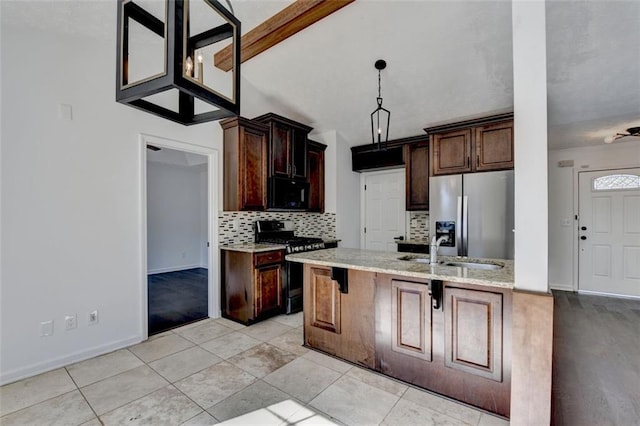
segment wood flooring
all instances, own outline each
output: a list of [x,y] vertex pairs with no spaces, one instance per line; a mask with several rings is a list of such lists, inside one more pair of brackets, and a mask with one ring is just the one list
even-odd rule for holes
[[554,335],[552,397],[552,425],[640,425],[640,300],[617,298],[553,291],[555,304],[554,315]]
[[198,320],[208,317],[208,270],[204,268],[196,268],[180,271],[148,275],[148,334],[152,335]]

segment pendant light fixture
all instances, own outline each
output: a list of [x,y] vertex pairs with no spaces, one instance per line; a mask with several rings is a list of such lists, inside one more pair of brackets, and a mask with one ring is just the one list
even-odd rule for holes
[[390,111],[382,107],[383,99],[381,96],[381,70],[386,69],[386,61],[380,59],[375,62],[374,66],[378,71],[378,88],[377,107],[371,114],[372,143],[377,145],[378,150],[387,148],[388,137],[390,118]]
[[[185,125],[211,121],[240,114],[240,41],[241,29],[239,20],[217,0],[118,0],[117,66],[116,77],[116,101]],[[232,66],[229,72],[222,71],[214,66],[213,53],[232,45]]]

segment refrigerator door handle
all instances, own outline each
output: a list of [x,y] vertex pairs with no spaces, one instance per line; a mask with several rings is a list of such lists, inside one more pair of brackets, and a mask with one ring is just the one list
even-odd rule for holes
[[456,241],[455,242],[457,254],[459,256],[463,255],[463,248],[462,223],[463,216],[462,207],[462,197],[458,195],[457,200],[457,213],[456,217],[457,223],[457,230],[455,234]]
[[468,212],[468,196],[464,196],[462,204],[462,245],[463,249],[462,256],[468,256],[468,250],[469,252],[468,243],[468,219],[469,221]]

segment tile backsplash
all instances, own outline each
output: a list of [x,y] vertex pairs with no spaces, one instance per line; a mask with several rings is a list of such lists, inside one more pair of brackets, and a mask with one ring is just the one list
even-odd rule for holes
[[410,219],[409,234],[408,238],[415,241],[428,242],[429,240],[429,211],[410,211]]
[[[219,214],[219,244],[229,244],[249,242],[254,242],[254,234],[253,225],[256,220],[286,220],[295,222],[295,235],[302,236],[321,237],[327,239],[332,239],[336,238],[336,213],[281,212],[258,212],[236,211],[221,211]],[[234,223],[237,223],[237,229],[234,229]]]

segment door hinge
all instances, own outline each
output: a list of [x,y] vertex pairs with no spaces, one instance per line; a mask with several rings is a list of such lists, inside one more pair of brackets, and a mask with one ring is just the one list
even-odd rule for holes
[[579,220],[579,215],[575,215],[575,220]]
[[364,185],[364,189],[366,192],[367,188],[367,185]]
[[365,232],[365,235],[367,230],[365,226],[364,228],[364,234]]
[[207,247],[210,247],[210,243],[208,241],[206,244]]

